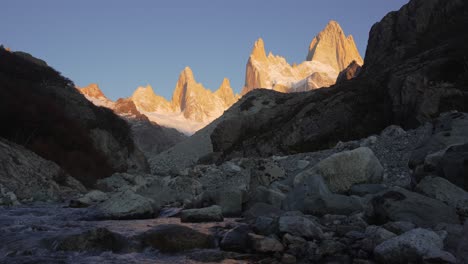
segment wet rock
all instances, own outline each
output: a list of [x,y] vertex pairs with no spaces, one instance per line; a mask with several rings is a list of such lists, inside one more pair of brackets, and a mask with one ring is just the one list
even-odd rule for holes
[[251,233],[248,236],[253,249],[257,252],[264,253],[278,252],[282,252],[284,249],[283,245],[274,237],[269,237],[258,235]]
[[460,263],[468,263],[468,222],[466,222],[463,229],[460,241],[459,240],[458,246],[456,251],[456,255]]
[[249,247],[249,238],[248,234],[252,231],[248,225],[240,225],[228,231],[223,237],[220,243],[221,250],[222,249],[227,251],[244,252],[248,251]]
[[181,223],[182,222],[191,222],[195,223],[202,222],[221,222],[223,221],[223,217],[221,207],[216,205],[214,205],[209,207],[197,209],[192,209],[182,210],[180,214]]
[[377,260],[383,263],[399,263],[418,262],[422,262],[424,258],[436,254],[440,254],[443,248],[443,239],[436,233],[426,229],[418,228],[407,232],[399,236],[390,239],[377,246],[374,250],[374,254]]
[[415,224],[421,227],[433,227],[440,223],[448,223],[459,224],[459,218],[454,207],[449,206],[440,201],[397,187],[395,187],[382,193],[373,198],[371,202],[373,209],[373,213],[372,218],[379,223],[385,223],[389,221],[407,221]]
[[98,228],[89,230],[80,234],[71,235],[63,239],[59,240],[58,244],[56,249],[66,251],[108,251],[119,252],[124,248],[125,244],[125,238],[122,236],[113,232],[112,232],[105,228]]
[[300,216],[283,216],[279,218],[279,231],[282,233],[288,233],[295,236],[299,236],[311,239],[317,239],[323,237],[323,232],[319,224],[314,221],[308,219],[308,218]]
[[117,193],[113,195],[106,201],[97,205],[93,208],[99,212],[99,218],[106,219],[124,220],[125,219],[140,219],[153,218],[156,213],[152,201],[137,194],[130,190],[128,190],[123,192]]
[[206,234],[185,226],[173,224],[162,224],[164,225],[159,225],[149,230],[138,236],[138,238],[144,246],[150,246],[163,252],[179,252],[199,248],[213,248],[215,245],[215,241],[213,235]]
[[429,197],[436,199],[456,208],[459,213],[463,215],[468,216],[468,193],[459,187],[451,183],[445,179],[440,177],[435,177],[427,176],[422,179],[416,187],[416,191],[417,191]]
[[[311,169],[314,173],[322,176],[330,190],[331,191],[337,193],[347,192],[354,184],[367,183],[377,183],[382,180],[383,172],[383,168],[371,149],[365,147],[361,147],[354,150],[341,152],[333,155],[321,161]],[[295,182],[301,181],[299,177],[303,177],[307,175],[300,175],[296,176]]]
[[468,143],[454,146],[449,147],[441,158],[439,163],[436,169],[438,174],[453,183],[467,191],[468,191]]

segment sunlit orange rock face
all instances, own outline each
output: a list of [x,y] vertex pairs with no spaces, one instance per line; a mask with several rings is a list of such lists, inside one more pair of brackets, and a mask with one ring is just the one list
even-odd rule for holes
[[335,21],[330,21],[326,28],[315,37],[310,44],[307,59],[309,61],[317,61],[332,66],[338,73],[345,69],[351,62],[356,61],[357,65],[362,65],[363,61],[354,42],[352,35],[346,36],[339,24]]
[[353,60],[362,65],[363,61],[357,49],[352,36],[346,37],[338,22],[330,21],[323,31],[314,38],[310,44],[307,60],[297,65],[290,65],[285,58],[271,54],[266,55],[264,43],[261,38],[256,41],[246,66],[246,70],[245,85],[241,94],[243,95],[256,88],[264,88],[271,89],[282,92],[293,92],[304,91],[329,86],[335,83],[337,77],[340,71],[346,68]]

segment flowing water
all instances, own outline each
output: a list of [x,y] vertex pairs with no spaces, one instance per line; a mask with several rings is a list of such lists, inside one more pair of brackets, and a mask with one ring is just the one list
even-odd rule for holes
[[[204,254],[203,250],[175,255],[162,254],[156,250],[149,248],[121,253],[115,253],[110,251],[102,252],[92,252],[60,251],[56,250],[57,244],[60,239],[74,234],[82,233],[90,229],[104,227],[129,239],[160,224],[179,224],[188,226],[201,232],[211,233],[218,228],[223,229],[236,224],[235,219],[227,218],[223,223],[180,223],[179,218],[160,218],[144,220],[126,220],[88,221],[93,213],[90,209],[82,208],[69,208],[62,204],[37,204],[32,206],[6,207],[0,207],[0,263],[106,263],[200,263],[189,257],[191,253]],[[238,260],[223,260],[222,263],[246,263]],[[211,253],[219,250],[204,250]]]

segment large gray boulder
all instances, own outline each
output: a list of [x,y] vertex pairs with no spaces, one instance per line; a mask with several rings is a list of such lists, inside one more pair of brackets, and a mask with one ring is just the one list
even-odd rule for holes
[[468,142],[468,113],[455,112],[442,113],[431,125],[431,131],[428,132],[422,143],[412,153],[409,161],[409,165],[415,172],[415,177],[417,181],[421,180],[425,175],[436,174],[447,179],[451,182],[468,191],[467,171],[463,163],[467,160],[468,152],[466,145]]
[[173,253],[195,249],[207,248],[211,248],[215,247],[215,240],[212,235],[203,233],[186,226],[171,224],[162,224],[164,225],[159,225],[136,237],[146,246],[150,246],[163,252]]
[[296,176],[294,180],[295,185],[304,180],[301,178],[314,174],[321,175],[327,184],[330,190],[335,193],[341,193],[348,192],[353,185],[364,183],[377,183],[381,182],[383,174],[383,168],[378,160],[370,149],[366,147],[361,147],[353,150],[337,153],[321,161],[311,169],[313,171],[302,173]]
[[373,209],[372,216],[376,222],[384,224],[389,221],[407,221],[415,224],[421,227],[434,227],[440,223],[446,223],[459,224],[460,220],[456,212],[455,208],[448,205],[438,200],[416,193],[398,187],[394,187],[375,196],[371,201]]
[[282,252],[284,249],[284,247],[279,240],[273,237],[269,237],[258,235],[253,233],[249,233],[251,234],[248,234],[250,242],[250,243],[255,251],[261,253],[267,253]]
[[202,222],[222,222],[223,220],[222,210],[220,206],[214,205],[209,207],[197,209],[189,209],[181,211],[180,216],[181,223],[182,222],[191,222],[195,223]]
[[443,178],[439,177],[426,176],[426,177],[422,179],[416,187],[417,191],[429,197],[436,199],[456,208],[459,213],[468,216],[468,192],[467,192]]
[[355,196],[350,196],[332,193],[320,175],[315,174],[309,170],[301,173],[299,178],[295,176],[294,186],[293,190],[288,193],[283,203],[283,208],[286,210],[298,210],[304,213],[316,215],[335,214],[348,215],[357,211],[363,211],[364,207],[360,198]]
[[[374,254],[377,260],[383,263],[422,263],[423,259],[428,258],[432,258],[437,255],[452,255],[447,252],[443,252],[444,238],[440,236],[436,233],[426,229],[418,228],[407,232],[399,236],[389,239],[377,246],[374,250]],[[451,256],[453,260],[455,258]]]
[[152,200],[146,198],[134,193],[133,191],[127,189],[127,191],[116,193],[111,196],[108,200],[93,207],[95,209],[98,211],[98,217],[104,219],[113,219],[117,220],[130,219],[142,219],[153,218],[157,211],[153,206],[154,204]]

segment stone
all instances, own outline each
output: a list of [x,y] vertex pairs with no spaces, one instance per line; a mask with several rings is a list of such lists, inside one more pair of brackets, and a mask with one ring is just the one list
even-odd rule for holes
[[363,249],[369,252],[372,252],[376,246],[391,238],[396,237],[396,234],[393,233],[389,231],[384,228],[377,226],[368,226],[365,231],[365,235],[366,237],[361,243]]
[[466,144],[452,146],[447,149],[444,154],[441,158],[439,163],[436,169],[439,175],[467,191],[468,191],[468,143],[464,143]]
[[182,222],[190,222],[194,223],[205,222],[222,222],[224,219],[222,213],[221,207],[216,205],[214,205],[209,207],[197,209],[190,209],[182,210],[180,214],[181,223]]
[[226,251],[244,252],[248,251],[249,247],[249,235],[248,235],[251,231],[250,227],[247,225],[239,225],[228,231],[223,237],[220,243],[220,248]]
[[416,187],[416,191],[429,197],[436,199],[456,208],[459,213],[463,215],[468,216],[468,192],[457,186],[451,183],[447,180],[440,177],[436,177],[426,176],[420,181]]
[[174,253],[193,249],[210,248],[215,248],[215,240],[213,236],[209,234],[206,234],[185,226],[173,224],[163,224],[152,228],[136,237],[144,244],[142,245],[150,246],[163,252]]
[[383,263],[399,263],[418,262],[422,262],[424,258],[441,252],[443,248],[443,239],[436,233],[426,229],[418,228],[409,231],[399,236],[390,239],[377,246],[374,250],[374,254],[377,260]]
[[377,223],[381,223],[383,224],[389,221],[407,221],[415,224],[421,227],[433,227],[440,223],[446,223],[459,224],[459,218],[454,207],[449,206],[440,201],[397,187],[393,187],[387,191],[377,194],[371,201],[373,211],[372,216]]
[[296,257],[292,255],[288,254],[283,254],[282,258],[281,259],[281,263],[284,264],[295,264],[297,261]]
[[275,217],[280,216],[283,212],[282,210],[278,208],[268,204],[262,203],[255,203],[247,210],[243,212],[243,216],[246,218],[256,218],[262,216],[271,217]]
[[101,191],[97,190],[91,190],[91,191],[87,193],[83,196],[75,200],[71,200],[70,203],[70,207],[86,207],[100,203],[105,201],[109,199],[109,195]]
[[336,255],[346,249],[346,245],[340,242],[330,239],[324,239],[320,244],[315,253],[321,257],[332,256]]
[[383,174],[383,168],[378,160],[370,149],[365,147],[361,147],[354,150],[341,152],[333,155],[321,161],[311,169],[323,177],[330,190],[335,193],[340,193],[347,192],[354,184],[365,183],[377,183],[381,182]]
[[456,255],[460,263],[468,263],[468,222],[465,222],[460,241],[459,240],[458,246],[456,250]]
[[389,231],[398,235],[400,235],[415,228],[416,227],[413,223],[405,221],[398,221],[394,222],[388,222],[382,226],[384,228]]
[[380,184],[357,184],[355,185],[354,185],[350,188],[349,193],[351,195],[364,196],[370,194],[376,194],[388,188],[384,185]]
[[337,84],[350,80],[354,78],[360,73],[362,64],[358,64],[354,59],[346,68],[347,69],[342,70],[339,74],[336,81]]
[[258,186],[255,190],[253,196],[253,197],[250,202],[253,203],[266,203],[278,208],[281,208],[283,200],[286,198],[286,195],[278,191],[262,186]]
[[302,170],[305,169],[310,163],[310,162],[306,160],[298,160],[297,163],[296,167],[298,167],[296,168]]
[[152,201],[137,194],[130,190],[125,191],[117,193],[112,195],[109,199],[92,207],[98,211],[98,217],[102,219],[113,219],[117,220],[138,219],[142,219],[153,218],[157,212],[153,207],[153,203]]
[[381,132],[380,136],[384,137],[393,138],[397,138],[406,135],[406,131],[399,126],[395,125],[391,125],[387,127]]
[[253,230],[258,234],[267,236],[278,232],[278,222],[276,218],[269,217],[263,216],[261,216],[256,218],[254,223],[253,226]]
[[314,221],[308,219],[308,218],[300,216],[283,216],[279,218],[279,231],[282,233],[288,233],[292,235],[297,236],[303,237],[311,239],[318,239],[323,237],[323,232],[319,224]]
[[249,232],[248,236],[253,249],[257,252],[261,253],[282,252],[284,249],[284,247],[276,238],[272,237],[267,237],[250,233]]
[[62,239],[58,239],[57,247],[56,249],[60,251],[105,251],[120,252],[125,246],[125,239],[124,237],[105,228],[97,228],[82,232],[84,233],[70,235]]
[[67,189],[72,193],[78,194],[86,191],[86,188],[79,182],[68,174],[54,162],[44,159],[33,152],[21,146],[0,137],[0,158],[2,162],[0,165],[0,179],[1,203],[8,205],[16,205],[22,201],[59,201],[67,197]]

